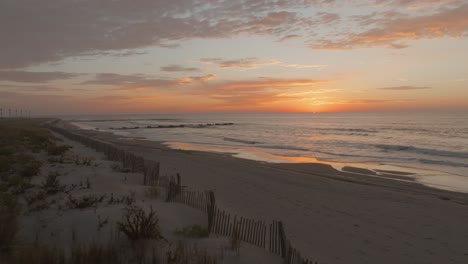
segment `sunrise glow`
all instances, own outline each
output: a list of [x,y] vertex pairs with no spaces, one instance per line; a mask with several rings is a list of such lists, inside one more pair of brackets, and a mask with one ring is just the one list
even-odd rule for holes
[[38,114],[57,113],[124,113],[181,112],[323,112],[468,109],[467,71],[468,49],[468,4],[464,1],[451,0],[437,1],[265,1],[146,1],[142,3],[127,1],[110,1],[104,4],[92,1],[68,1],[47,0],[43,1],[5,1],[0,8],[0,25],[3,37],[0,43],[0,104],[5,108],[29,109]]

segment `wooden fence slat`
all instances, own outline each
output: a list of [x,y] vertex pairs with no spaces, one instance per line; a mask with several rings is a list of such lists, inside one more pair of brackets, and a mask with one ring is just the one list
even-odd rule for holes
[[272,249],[272,224],[269,224],[269,250],[270,252],[274,251]]
[[241,219],[242,219],[242,231],[241,240],[244,241],[245,241],[246,235],[246,220],[243,216]]
[[249,219],[248,222],[248,234],[247,241],[250,243],[252,243],[252,235],[253,231],[252,233],[253,230],[252,219]]

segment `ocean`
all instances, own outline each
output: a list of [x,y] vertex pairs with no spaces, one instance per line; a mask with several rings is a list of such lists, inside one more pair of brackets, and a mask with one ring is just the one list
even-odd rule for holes
[[468,191],[468,113],[456,112],[434,112],[430,113],[400,112],[391,113],[353,113],[293,114],[287,113],[273,114],[178,114],[83,116],[66,117],[83,129],[97,129],[125,136],[163,142],[169,147],[182,149],[229,153],[237,157],[270,162],[310,162],[317,161],[330,164],[338,169],[348,166],[363,167],[374,170],[393,170],[409,172],[421,183],[445,189]]

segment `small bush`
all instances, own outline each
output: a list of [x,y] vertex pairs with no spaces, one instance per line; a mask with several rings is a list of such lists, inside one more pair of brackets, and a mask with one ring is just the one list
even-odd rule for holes
[[131,194],[127,196],[115,197],[114,196],[112,192],[107,203],[110,205],[117,204],[125,204],[129,206],[131,206],[135,201],[135,194],[133,193],[129,193]]
[[52,144],[47,147],[47,151],[48,155],[55,156],[63,155],[65,153],[73,147],[66,145],[58,145]]
[[129,239],[133,241],[143,239],[164,239],[161,233],[159,225],[159,219],[155,211],[151,208],[149,213],[146,213],[142,208],[134,207],[129,207],[122,221],[117,222],[118,230],[125,234]]
[[59,192],[64,191],[65,187],[61,185],[58,179],[59,175],[59,173],[57,172],[52,172],[48,174],[48,175],[44,182],[43,181],[42,187],[46,192],[48,194],[55,194]]
[[105,195],[103,195],[99,197],[91,195],[89,196],[83,196],[79,198],[75,198],[70,195],[68,197],[68,207],[72,209],[83,209],[97,206],[98,203],[103,201],[105,197]]
[[182,228],[184,229],[176,229],[174,233],[178,235],[187,236],[185,237],[199,238],[208,237],[209,235],[209,233],[207,229],[199,225],[191,225],[193,226],[189,226]]

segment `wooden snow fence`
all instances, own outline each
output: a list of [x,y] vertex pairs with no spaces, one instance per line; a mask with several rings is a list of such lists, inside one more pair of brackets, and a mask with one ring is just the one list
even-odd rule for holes
[[238,237],[240,241],[243,241],[248,243],[259,247],[264,248],[266,244],[267,226],[264,221],[258,221],[254,219],[246,218],[235,215],[230,214],[224,210],[220,210],[217,206],[215,209],[214,215],[212,232],[223,236],[234,237]]
[[215,204],[214,191],[199,191],[183,189],[180,183],[180,176],[178,175],[177,183],[173,176],[170,180],[168,190],[168,195],[166,201],[181,203],[201,211],[207,214],[209,232],[211,233],[229,237],[236,237],[241,241],[263,248],[283,258],[286,264],[314,264],[314,262],[302,257],[301,252],[295,248],[287,238],[282,221],[273,221],[269,223],[232,214],[224,210],[219,209]]
[[133,172],[139,173],[143,173],[143,185],[157,185],[159,178],[159,173],[160,163],[150,160],[146,160],[142,157],[129,152],[110,143],[98,140],[85,135],[72,132],[69,130],[53,126],[49,126],[49,129],[62,135],[72,140],[80,143],[97,151],[102,153],[110,160],[122,163],[123,167],[128,168]]
[[[295,248],[287,238],[283,223],[280,221],[273,221],[267,224],[266,222],[231,214],[218,208],[215,201],[215,196],[213,191],[200,191],[184,189],[181,184],[180,174],[176,178],[172,177],[167,187],[167,202],[174,202],[181,203],[201,211],[207,214],[208,224],[208,229],[210,233],[231,237],[236,236],[239,240],[265,249],[283,258],[285,264],[316,264],[318,263],[302,257],[301,252]],[[79,142],[100,152],[104,153],[109,160],[116,161],[122,163],[124,167],[130,168],[134,172],[139,172],[144,174],[143,183],[146,185],[159,185],[159,173],[160,163],[154,161],[146,160],[142,157],[126,151],[112,144],[105,142],[55,126],[49,126],[50,129],[72,140]]]

